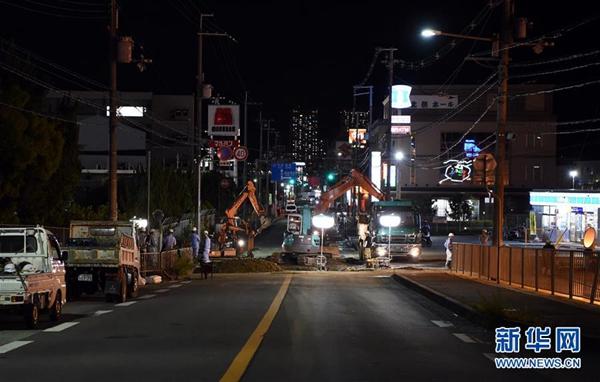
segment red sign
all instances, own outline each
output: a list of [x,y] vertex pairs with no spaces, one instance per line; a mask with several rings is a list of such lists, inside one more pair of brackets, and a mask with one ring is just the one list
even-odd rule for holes
[[209,146],[213,148],[217,148],[226,147],[234,148],[239,146],[239,140],[209,140]]
[[248,157],[248,149],[244,146],[239,146],[241,147],[237,147],[234,151],[234,156],[236,160],[241,161],[245,161]]
[[233,118],[232,111],[230,108],[224,107],[217,107],[215,112],[214,119],[214,125],[233,125]]

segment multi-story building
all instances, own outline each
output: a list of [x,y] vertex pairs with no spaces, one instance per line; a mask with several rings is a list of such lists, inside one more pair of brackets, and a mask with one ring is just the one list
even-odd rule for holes
[[[496,89],[469,97],[476,87],[469,85],[450,86],[443,95],[436,93],[439,86],[416,86],[410,96],[412,107],[400,110],[402,115],[393,115],[392,126],[391,187],[395,196],[408,197],[419,195],[429,195],[437,201],[438,214],[442,216],[447,210],[448,198],[458,192],[471,195],[476,213],[482,218],[492,210],[492,199],[486,187],[479,182],[473,160],[481,153],[494,154],[496,137]],[[522,204],[527,207],[528,191],[534,188],[548,188],[560,185],[557,172],[556,153],[556,126],[551,94],[539,94],[529,96],[515,97],[510,101],[507,131],[507,150],[505,171],[508,179],[506,191],[508,209],[522,210]],[[369,142],[372,158],[371,169],[375,182],[385,188],[387,176],[386,133],[389,129],[388,121],[378,120],[370,127]],[[542,85],[511,85],[511,95],[535,92],[549,87]]]
[[345,110],[340,112],[340,119],[341,129],[347,134],[349,143],[353,144],[358,143],[359,145],[365,143],[365,136],[369,123],[369,113],[362,111],[351,111]]
[[293,109],[291,119],[291,156],[294,161],[301,162],[305,162],[308,168],[312,168],[322,160],[324,156],[324,147],[323,142],[319,135],[318,110],[305,110]]

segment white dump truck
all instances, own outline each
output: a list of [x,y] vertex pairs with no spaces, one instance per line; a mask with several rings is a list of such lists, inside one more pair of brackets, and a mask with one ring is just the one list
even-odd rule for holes
[[17,313],[23,315],[26,325],[31,328],[37,328],[41,311],[49,312],[50,319],[56,321],[61,318],[63,305],[66,301],[65,269],[63,263],[66,253],[61,252],[59,244],[55,236],[47,230],[41,227],[17,227],[13,228],[0,228],[0,313]]

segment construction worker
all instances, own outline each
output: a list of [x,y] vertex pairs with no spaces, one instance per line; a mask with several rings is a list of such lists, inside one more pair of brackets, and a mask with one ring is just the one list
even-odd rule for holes
[[157,231],[155,229],[151,229],[149,235],[147,235],[146,240],[146,249],[148,253],[157,253],[159,250],[159,243],[160,243]]
[[163,251],[166,251],[171,250],[176,248],[177,242],[173,232],[174,232],[173,229],[169,229],[168,234],[164,239],[163,242]]
[[451,268],[452,260],[453,253],[452,252],[454,234],[449,232],[447,240],[445,241],[444,246],[446,250],[446,261],[445,266],[449,269]]
[[200,243],[201,239],[197,231],[197,227],[193,227],[192,231],[191,240],[192,255],[193,259],[195,259],[199,260],[198,256],[199,256]]
[[211,240],[208,231],[204,231],[204,244],[202,258],[202,262],[205,263],[209,263],[211,262],[210,258],[211,248]]

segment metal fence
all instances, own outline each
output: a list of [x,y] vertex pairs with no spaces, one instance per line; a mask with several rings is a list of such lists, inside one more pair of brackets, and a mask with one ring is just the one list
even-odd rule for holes
[[171,273],[178,258],[183,257],[192,258],[191,248],[183,248],[179,249],[153,253],[141,253],[141,269],[142,275],[146,276],[152,274],[158,274],[165,275]]
[[485,279],[499,283],[540,291],[572,297],[583,298],[594,304],[600,302],[600,292],[598,288],[599,262],[597,253],[589,253],[581,251],[517,247],[501,247],[499,252],[497,247],[484,246],[477,244],[453,243],[453,259],[451,269],[454,272],[480,279]]

